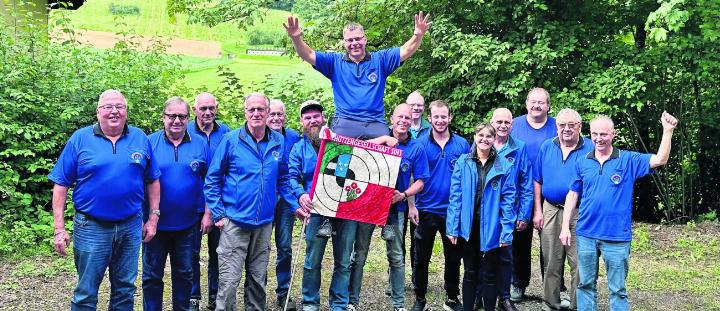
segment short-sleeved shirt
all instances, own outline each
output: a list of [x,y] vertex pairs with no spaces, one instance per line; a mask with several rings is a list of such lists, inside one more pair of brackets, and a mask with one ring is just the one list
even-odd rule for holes
[[99,125],[95,124],[78,130],[73,134],[64,148],[48,177],[54,183],[68,188],[74,185],[73,198],[74,206],[76,211],[102,221],[123,221],[141,213],[145,194],[145,185],[159,178],[161,174],[152,152],[147,136],[140,129],[127,125],[122,134],[114,144],[103,133]]
[[[421,180],[425,181],[430,175],[428,165],[427,155],[423,151],[421,146],[418,141],[410,136],[408,136],[408,139],[398,144],[396,148],[403,150],[396,187],[399,192],[405,192],[410,186],[411,177],[415,180]],[[399,212],[407,210],[407,201],[400,201],[395,204],[395,206]]]
[[523,115],[513,119],[513,124],[511,134],[514,137],[522,141],[526,144],[527,158],[532,168],[542,143],[546,140],[557,136],[557,131],[556,120],[549,115],[546,122],[541,128],[537,129],[533,128],[527,121],[527,115]]
[[449,203],[450,187],[450,181],[454,165],[460,156],[470,152],[470,146],[467,141],[459,135],[453,134],[443,148],[436,142],[431,132],[418,139],[418,143],[420,144],[428,159],[430,175],[424,182],[424,186],[423,191],[416,196],[416,206],[419,211],[429,212],[435,214],[446,215],[447,209]]
[[209,155],[209,147],[202,137],[186,132],[180,144],[176,147],[167,137],[163,129],[149,135],[150,144],[161,172],[160,183],[161,187],[160,206],[161,217],[159,219],[157,229],[163,231],[176,231],[186,229],[193,225],[198,219],[197,210],[204,210],[205,203],[203,191],[204,180],[210,160]]
[[590,139],[581,137],[578,142],[575,148],[571,150],[566,159],[563,159],[563,154],[560,144],[559,137],[546,140],[541,147],[537,158],[533,166],[533,180],[542,185],[542,197],[553,205],[564,204],[569,187],[573,180],[575,173],[575,163],[578,158],[587,156],[588,152],[593,151],[594,146]]
[[411,127],[409,129],[409,133],[411,134],[412,138],[417,138],[428,133],[431,127],[431,124],[425,119],[421,119],[421,123],[419,128],[415,129]]
[[366,54],[364,59],[358,63],[351,60],[346,53],[322,52],[316,51],[316,63],[314,68],[331,80],[335,107],[335,117],[364,122],[378,122],[385,123],[384,114],[384,104],[383,99],[387,77],[401,65],[400,48],[391,48]]
[[614,241],[632,241],[632,224],[631,220],[634,181],[653,172],[650,168],[651,154],[645,154],[629,151],[614,149],[610,157],[601,166],[595,156],[596,152],[592,151],[581,157],[575,163],[575,175],[569,189],[580,194],[580,203],[576,231],[577,235],[596,239]]

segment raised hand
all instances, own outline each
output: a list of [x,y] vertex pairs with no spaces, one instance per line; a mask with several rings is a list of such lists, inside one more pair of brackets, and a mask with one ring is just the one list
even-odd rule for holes
[[424,15],[422,11],[419,12],[419,13],[415,15],[415,23],[414,34],[416,35],[423,36],[429,28],[433,22],[429,22],[430,14]]
[[290,16],[289,15],[287,24],[283,24],[283,26],[286,30],[289,37],[294,38],[298,38],[303,35],[303,33],[299,25],[299,21],[297,17],[294,17]]
[[673,116],[665,111],[663,111],[661,118],[661,123],[664,129],[670,130],[675,128],[679,122],[678,119]]

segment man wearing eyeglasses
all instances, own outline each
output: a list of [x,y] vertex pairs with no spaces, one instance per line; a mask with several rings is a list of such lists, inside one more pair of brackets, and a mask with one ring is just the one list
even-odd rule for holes
[[[74,187],[73,200],[75,211],[73,229],[73,253],[78,279],[71,303],[71,310],[97,310],[98,288],[108,267],[111,286],[109,309],[132,310],[134,305],[135,283],[138,270],[138,259],[141,242],[150,242],[155,235],[159,214],[160,185],[159,178],[161,174],[152,152],[147,136],[139,129],[126,124],[128,109],[127,102],[123,94],[116,90],[106,90],[100,95],[96,111],[98,123],[77,130],[68,141],[48,177],[54,183],[52,204],[54,224],[54,248],[61,256],[65,256],[71,239],[65,228],[64,210],[69,187]],[[143,225],[142,208],[145,197],[148,202],[149,219]]]
[[[277,253],[276,264],[276,270],[277,286],[276,290],[277,302],[278,307],[283,307],[288,293],[291,272],[292,250],[292,233],[296,217],[289,207],[287,202],[278,194],[278,202],[276,206],[274,223],[275,227],[275,240]],[[268,127],[282,134],[285,140],[284,149],[286,155],[288,156],[293,146],[300,138],[297,132],[289,128],[285,128],[286,118],[285,105],[280,99],[274,99],[270,101],[270,110],[267,122]],[[288,161],[285,160],[280,163],[280,176],[285,176],[288,172]],[[295,303],[291,299],[288,304],[287,310],[292,311],[296,309]]]
[[[190,305],[193,272],[192,268],[194,231],[194,226],[197,222],[197,209],[205,209],[205,217],[210,217],[210,211],[206,209],[202,189],[205,175],[209,161],[209,148],[202,137],[188,133],[187,129],[190,107],[181,97],[172,97],[165,102],[162,117],[163,129],[149,135],[151,149],[157,160],[161,173],[160,181],[161,187],[160,212],[162,216],[158,222],[157,234],[151,241],[143,245],[143,266],[142,270],[143,306],[145,311],[162,310],[163,292],[163,277],[168,255],[171,259],[172,289],[172,304],[174,310],[186,310]],[[204,234],[211,228],[203,227]]]
[[[584,157],[595,148],[590,139],[580,136],[582,121],[580,114],[574,110],[567,108],[559,111],[555,119],[557,127],[558,137],[546,140],[541,146],[533,168],[534,190],[534,211],[533,224],[540,232],[541,237],[540,242],[542,251],[545,273],[543,281],[544,310],[577,309],[575,293],[578,284],[577,261],[577,254],[575,242],[575,229],[578,215],[576,210],[572,211],[569,227],[574,236],[570,246],[563,246],[558,238],[561,232],[565,199],[575,172],[574,164],[580,157]],[[561,282],[566,257],[571,271],[571,285],[568,292],[571,301],[565,302],[560,299]]]
[[[200,280],[201,276],[200,265],[200,255],[203,233],[207,233],[208,239],[208,261],[207,265],[208,303],[208,309],[214,310],[218,286],[218,271],[217,250],[220,232],[213,224],[211,215],[207,215],[203,206],[199,206],[197,212],[197,220],[193,229],[194,236],[193,243],[193,284],[191,293],[190,310],[195,311],[199,310],[201,296]],[[187,129],[189,133],[199,136],[209,148],[209,159],[208,166],[212,158],[215,150],[226,133],[230,132],[230,127],[216,120],[218,109],[217,99],[211,93],[203,92],[196,96],[192,109],[196,120],[189,122]]]
[[418,90],[416,90],[409,94],[405,102],[411,107],[412,117],[411,125],[409,129],[409,133],[411,134],[412,138],[416,138],[427,133],[431,127],[430,123],[427,119],[423,117],[425,108],[425,99]]
[[247,269],[244,291],[244,310],[266,310],[266,283],[272,225],[277,196],[277,187],[279,176],[279,167],[284,155],[284,140],[283,136],[267,127],[266,123],[270,109],[268,97],[260,93],[252,93],[245,97],[244,106],[246,122],[242,127],[226,134],[216,150],[207,174],[204,190],[207,204],[211,211],[215,226],[221,229],[220,238],[217,250],[219,267],[219,286],[215,310],[236,310],[236,292],[244,270]]

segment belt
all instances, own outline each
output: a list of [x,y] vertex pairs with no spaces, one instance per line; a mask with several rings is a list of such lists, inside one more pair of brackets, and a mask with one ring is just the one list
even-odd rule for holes
[[133,218],[138,216],[137,214],[129,217],[125,219],[114,221],[102,220],[87,213],[79,211],[76,210],[76,213],[85,216],[86,219],[96,222],[106,223],[113,224],[117,224],[125,222]]
[[549,204],[559,209],[564,209],[564,203],[562,204],[555,204],[545,201]]

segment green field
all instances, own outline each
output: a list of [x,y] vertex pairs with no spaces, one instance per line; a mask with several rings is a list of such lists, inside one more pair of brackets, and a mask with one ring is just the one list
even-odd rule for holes
[[[185,78],[181,83],[190,88],[216,89],[220,84],[220,79],[217,75],[217,66],[225,66],[236,74],[249,92],[253,84],[265,79],[266,75],[271,75],[273,79],[282,79],[296,73],[304,73],[306,78],[305,84],[311,87],[329,87],[329,81],[296,57],[280,56],[256,56],[246,55],[245,50],[252,47],[261,47],[248,45],[248,32],[253,31],[272,32],[279,36],[284,36],[282,25],[290,12],[275,10],[267,10],[266,16],[255,24],[248,26],[246,30],[240,30],[236,24],[224,23],[211,28],[203,25],[186,23],[187,17],[183,15],[178,15],[174,24],[166,13],[166,1],[113,0],[91,0],[76,11],[52,12],[51,21],[58,18],[63,14],[67,14],[71,28],[78,30],[89,30],[115,33],[121,31],[147,37],[177,38],[219,42],[224,56],[216,59],[185,56],[180,57]],[[139,15],[116,16],[109,12],[112,4],[139,7]],[[235,58],[229,59],[227,54],[233,54]]]

